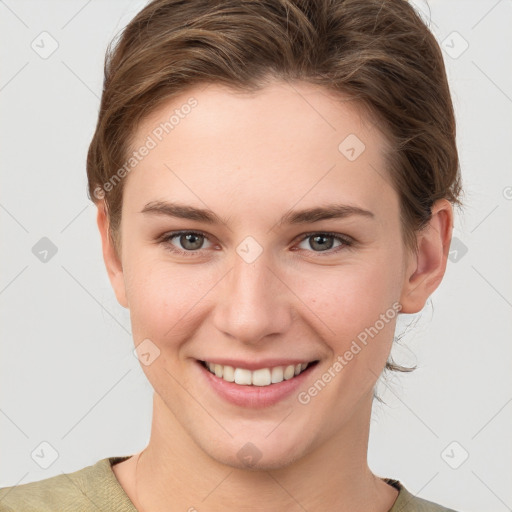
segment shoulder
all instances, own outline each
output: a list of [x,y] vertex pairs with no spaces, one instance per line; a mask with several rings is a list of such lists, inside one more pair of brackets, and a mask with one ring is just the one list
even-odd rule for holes
[[133,512],[135,509],[117,481],[111,467],[112,463],[124,460],[129,457],[112,457],[99,460],[94,464],[70,473],[64,473],[42,480],[8,487],[0,488],[0,512],[48,512],[57,510],[61,512],[67,511],[82,512],[105,510],[124,512]]
[[441,505],[418,497],[409,492],[400,481],[391,479],[384,479],[387,483],[396,487],[399,491],[398,496],[393,506],[389,512],[458,512],[454,510]]

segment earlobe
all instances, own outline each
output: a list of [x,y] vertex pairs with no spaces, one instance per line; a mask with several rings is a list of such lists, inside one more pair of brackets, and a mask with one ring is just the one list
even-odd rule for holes
[[426,302],[442,281],[446,268],[453,227],[453,212],[451,204],[444,198],[433,203],[431,221],[422,231],[417,234],[418,250],[415,255],[411,254],[405,274],[401,298],[402,309],[400,313],[416,313],[422,310]]
[[123,307],[128,308],[128,303],[126,299],[126,294],[123,270],[120,258],[121,255],[117,254],[109,232],[109,221],[104,200],[100,200],[97,205],[98,209],[97,216],[97,224],[101,237],[103,257],[109,279],[113,288],[115,294],[118,301]]

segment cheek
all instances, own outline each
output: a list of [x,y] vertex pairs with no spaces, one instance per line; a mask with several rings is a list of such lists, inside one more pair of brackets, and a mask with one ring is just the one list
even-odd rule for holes
[[343,353],[345,359],[357,361],[350,365],[354,372],[363,372],[366,380],[372,384],[381,372],[389,355],[394,337],[396,321],[400,307],[398,301],[400,297],[400,262],[396,255],[390,252],[382,255],[375,264],[369,265],[350,281],[351,292],[343,298],[343,312],[337,326],[340,330],[347,328],[346,333],[338,347],[338,353]]
[[[283,281],[293,283],[289,306],[298,308],[305,320],[327,339],[331,340],[332,348],[339,352],[344,351],[347,344],[367,328],[373,326],[383,313],[389,309],[399,296],[399,259],[396,252],[380,250],[353,263],[336,267],[302,266],[299,272],[292,270],[283,274]],[[172,344],[174,338],[178,344],[198,326],[198,315],[205,315],[209,300],[208,296],[223,273],[220,269],[205,265],[171,263],[160,257],[139,250],[137,258],[127,258],[124,267],[125,284],[135,343],[149,337],[159,343]],[[387,323],[381,334],[387,336],[391,327]]]
[[336,332],[352,331],[357,327],[363,327],[368,324],[373,324],[400,296],[400,282],[397,263],[391,263],[393,258],[388,258],[385,264],[381,264],[377,260],[339,268],[331,271],[313,272],[308,276],[295,276],[294,282],[298,284],[298,294],[305,304],[309,304],[311,309],[326,325]]
[[134,339],[136,343],[143,339],[148,338],[154,340],[158,345],[182,341],[191,330],[197,327],[197,313],[204,310],[205,304],[208,299],[208,293],[216,283],[215,272],[205,267],[202,271],[199,266],[191,264],[173,264],[160,257],[139,257],[135,260],[128,262],[124,269],[127,297],[129,305]]

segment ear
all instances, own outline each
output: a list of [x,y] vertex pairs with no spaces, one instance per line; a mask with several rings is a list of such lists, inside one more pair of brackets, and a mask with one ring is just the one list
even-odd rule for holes
[[416,254],[409,252],[403,288],[400,302],[402,306],[401,313],[416,313],[422,310],[427,300],[440,284],[445,273],[453,229],[453,211],[450,202],[444,198],[435,202],[432,208],[432,216],[427,226],[417,234],[418,250]]
[[110,281],[118,301],[123,307],[128,308],[128,303],[126,299],[126,295],[124,277],[120,256],[117,255],[112,239],[109,232],[109,221],[104,200],[100,200],[97,205],[98,209],[97,218],[97,222],[101,237],[103,257],[108,275]]

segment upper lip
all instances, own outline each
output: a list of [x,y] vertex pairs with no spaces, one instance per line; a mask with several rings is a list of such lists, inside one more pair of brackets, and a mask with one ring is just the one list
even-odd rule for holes
[[277,358],[267,359],[257,361],[253,360],[238,360],[226,358],[214,358],[209,359],[209,358],[202,359],[199,361],[203,361],[224,366],[231,366],[234,368],[241,368],[251,370],[251,371],[264,368],[271,368],[279,366],[287,366],[305,363],[311,363],[317,361],[317,359],[311,358],[312,359],[304,358],[299,359],[295,358],[291,359],[292,358],[281,359]]

